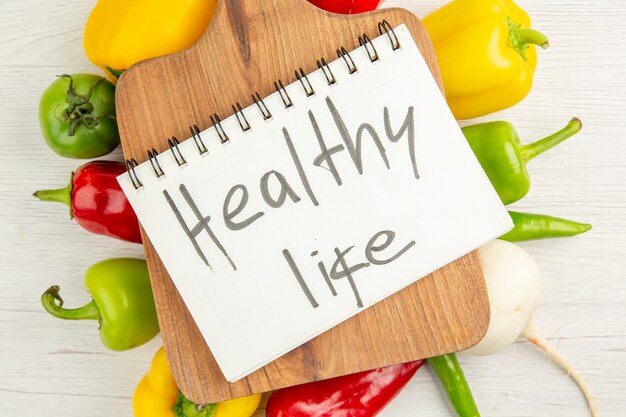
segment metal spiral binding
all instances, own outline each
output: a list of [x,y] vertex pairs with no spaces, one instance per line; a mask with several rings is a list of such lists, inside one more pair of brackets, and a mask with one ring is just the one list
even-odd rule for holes
[[286,109],[293,107],[293,103],[283,84],[281,80],[279,80],[273,83],[280,97],[284,104]]
[[324,75],[327,81],[329,86],[330,86],[336,83],[336,80],[333,73],[325,59],[323,57],[319,60],[317,60],[317,65]]
[[272,118],[272,114],[269,110],[265,104],[265,103],[258,92],[254,92],[256,93],[252,95],[252,98],[254,102],[258,107],[261,112],[262,115],[264,120],[268,120],[268,119]]
[[201,137],[201,135],[199,127],[195,124],[193,124],[190,128],[191,133],[193,139],[200,154],[201,155],[202,155],[208,152],[208,150],[203,141]]
[[346,49],[346,48],[342,46],[338,50],[337,48],[337,53],[338,57],[342,58],[346,64],[351,75],[358,71],[358,69],[352,58],[350,54]]
[[307,97],[311,97],[311,96],[315,95],[315,91],[312,86],[309,80],[302,67],[301,68],[300,66],[299,71],[295,71],[295,75],[297,79],[301,84],[304,90]]
[[165,174],[157,158],[159,154],[158,153],[155,148],[151,148],[153,149],[147,151],[148,157],[153,170],[158,178],[159,178],[165,175]]
[[[401,45],[394,30],[387,20],[383,20],[378,23],[378,30],[381,35],[386,34],[390,42],[393,51],[400,49]],[[363,47],[372,63],[377,62],[380,58],[373,43],[367,34],[363,33],[358,39],[359,45]],[[137,174],[136,168],[139,164],[132,158],[125,161],[127,172],[134,188],[138,190],[143,187],[143,183]],[[179,148],[180,143],[175,136],[167,140],[169,148],[178,166],[182,167],[188,163]],[[302,67],[295,71],[295,77],[300,83],[307,97],[315,96],[315,90],[312,85]],[[342,46],[336,50],[337,56],[343,60],[350,75],[358,72],[358,68],[347,49]],[[201,131],[197,124],[192,124],[190,128],[191,136],[201,156],[209,152],[201,136]],[[245,115],[242,107],[238,102],[232,105],[232,110],[242,131],[247,132],[252,129]],[[153,148],[147,151],[150,164],[157,178],[164,177],[165,173],[158,160],[159,153]],[[322,72],[329,86],[334,85],[337,81],[326,59],[322,58],[316,61],[317,66]],[[226,143],[230,140],[222,126],[220,117],[215,113],[209,118],[222,144]],[[281,80],[277,80],[274,84],[276,91],[279,95],[286,109],[293,107],[293,102]],[[257,91],[251,96],[254,103],[258,108],[264,120],[272,119],[272,114]]]
[[179,167],[184,165],[187,163],[178,146],[179,142],[177,138],[175,137],[170,138],[172,139],[168,139],[168,144],[169,148],[173,155],[175,159],[177,164]]
[[368,35],[364,33],[363,35],[359,37],[359,42],[361,47],[362,45],[365,49],[371,62],[373,63],[379,60],[379,57],[375,47],[371,41]]
[[125,162],[127,172],[132,183],[134,188],[137,189],[141,188],[143,185],[136,173],[135,169],[138,165],[137,161],[133,158],[129,159],[128,158]]
[[397,36],[394,30],[391,26],[387,20],[382,20],[378,25],[379,32],[382,36],[383,32],[387,34],[392,46],[393,51],[399,50],[401,46]]
[[244,133],[250,130],[252,128],[251,127],[248,121],[243,112],[242,106],[238,102],[234,105],[232,105],[232,109],[242,130]]
[[222,144],[228,143],[229,139],[229,138],[222,126],[220,117],[216,114],[214,113],[211,117],[210,115],[210,120],[218,135]]

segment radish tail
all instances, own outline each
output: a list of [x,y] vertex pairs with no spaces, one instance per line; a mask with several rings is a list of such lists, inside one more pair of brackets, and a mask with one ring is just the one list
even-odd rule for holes
[[599,412],[597,403],[588,386],[578,371],[574,369],[572,365],[563,357],[559,351],[549,344],[549,343],[536,329],[530,321],[520,335],[526,338],[534,345],[545,353],[551,361],[558,365],[562,369],[574,380],[579,387],[587,402],[592,417],[599,417]]

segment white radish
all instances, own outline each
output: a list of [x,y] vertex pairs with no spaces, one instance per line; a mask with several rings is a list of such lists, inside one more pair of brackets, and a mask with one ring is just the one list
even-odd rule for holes
[[586,383],[581,376],[569,363],[534,327],[531,322],[532,315],[537,307],[541,291],[541,277],[538,267],[530,255],[517,245],[496,239],[479,250],[481,265],[486,282],[491,308],[491,319],[486,335],[477,345],[463,352],[470,355],[486,355],[495,354],[513,343],[520,335],[547,354],[548,358],[559,366],[577,383],[587,402],[592,416],[598,417],[598,406]]

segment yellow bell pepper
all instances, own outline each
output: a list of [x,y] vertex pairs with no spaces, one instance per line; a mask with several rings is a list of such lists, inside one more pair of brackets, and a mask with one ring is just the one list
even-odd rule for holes
[[88,18],[84,34],[84,47],[88,58],[96,65],[104,69],[108,76],[119,76],[118,72],[123,71],[138,61],[183,50],[195,43],[204,32],[213,15],[218,0],[99,0]]
[[527,14],[511,0],[455,0],[423,18],[423,22],[433,43],[442,77],[448,103],[456,119],[469,119],[507,108],[522,100],[530,91],[533,75],[537,62],[535,44],[545,49],[548,45],[548,39],[539,32],[530,28],[531,23]]
[[133,411],[134,417],[250,417],[258,408],[261,398],[261,394],[257,394],[213,404],[203,405],[196,404],[185,398],[179,390],[173,377],[163,348],[160,348],[153,358],[149,372],[143,377],[136,388],[133,398]]

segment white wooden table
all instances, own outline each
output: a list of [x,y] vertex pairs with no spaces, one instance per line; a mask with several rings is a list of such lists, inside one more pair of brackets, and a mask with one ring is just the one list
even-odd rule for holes
[[[89,301],[82,284],[82,274],[89,265],[104,258],[142,255],[142,247],[88,234],[67,218],[64,207],[37,202],[30,194],[37,189],[63,186],[80,161],[59,158],[44,144],[38,126],[37,107],[40,94],[58,73],[99,72],[85,57],[82,45],[84,23],[96,0],[53,2],[46,0],[0,0],[0,300],[0,414],[4,416],[131,416],[131,398],[135,385],[148,368],[152,356],[161,343],[159,339],[130,352],[115,353],[100,346],[96,322],[62,322],[47,315],[39,305],[39,296],[50,284],[59,284],[68,307]],[[530,164],[533,189],[515,208],[590,221],[595,228],[579,238],[533,242],[522,245],[535,257],[543,272],[545,283],[543,300],[534,322],[586,377],[597,396],[604,416],[623,416],[626,409],[626,51],[626,3],[622,0],[519,0],[534,19],[534,26],[549,35],[551,49],[541,52],[533,92],[519,105],[483,120],[507,119],[515,124],[524,139],[537,139],[562,127],[574,115],[585,122],[581,134]],[[575,385],[538,351],[522,340],[502,354],[481,358],[460,358],[483,416],[511,417],[516,416],[587,416],[585,405]],[[441,417],[454,415],[432,372],[424,367],[382,415],[386,417],[417,416]],[[388,0],[386,6],[404,6],[421,17],[445,2],[441,0]],[[111,157],[121,159],[119,151]]]

